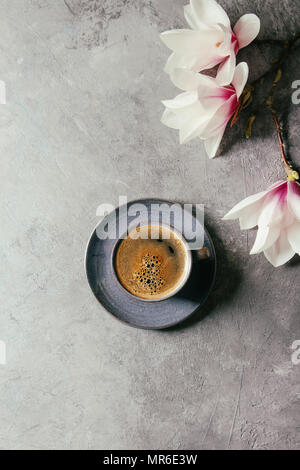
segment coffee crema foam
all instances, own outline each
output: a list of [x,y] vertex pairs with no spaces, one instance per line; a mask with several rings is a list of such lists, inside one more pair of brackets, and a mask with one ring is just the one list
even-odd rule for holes
[[123,287],[135,296],[146,299],[158,299],[166,296],[172,293],[181,283],[186,273],[187,257],[186,249],[182,240],[170,229],[160,226],[151,226],[147,225],[133,230],[125,239],[121,241],[117,249],[115,260],[115,267],[117,276]]

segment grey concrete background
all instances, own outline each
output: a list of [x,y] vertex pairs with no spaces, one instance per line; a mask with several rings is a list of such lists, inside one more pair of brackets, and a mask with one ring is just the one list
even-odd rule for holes
[[[243,139],[243,118],[235,129],[228,132],[221,157],[209,162],[199,140],[179,147],[177,132],[160,125],[161,99],[174,96],[176,91],[162,69],[169,52],[159,40],[159,32],[174,27],[184,27],[183,0],[0,0],[0,78],[7,84],[7,104],[0,107],[1,197],[0,339],[7,343],[7,366],[0,366],[0,447],[8,449],[227,449],[300,449],[299,422],[299,367],[291,363],[291,343],[300,338],[299,315],[299,258],[276,270],[260,255],[251,258],[248,254],[256,231],[240,232],[237,222],[223,222],[220,217],[244,197],[260,190],[284,176],[272,123],[266,112],[258,119],[250,142]],[[200,318],[169,332],[139,331],[120,324],[99,307],[87,284],[83,267],[85,244],[96,222],[96,208],[102,202],[117,203],[119,193],[131,199],[150,196],[205,204],[208,225],[217,247],[219,267],[216,286]],[[246,12],[257,12],[263,21],[260,39],[287,38],[299,28],[300,4],[291,0],[221,0],[233,21]],[[252,77],[267,69],[277,47],[261,44],[250,48],[238,58],[249,58]],[[299,53],[290,59],[280,95],[284,111],[289,107],[292,81],[300,78]],[[299,165],[299,106],[290,106],[288,120],[292,156]]]

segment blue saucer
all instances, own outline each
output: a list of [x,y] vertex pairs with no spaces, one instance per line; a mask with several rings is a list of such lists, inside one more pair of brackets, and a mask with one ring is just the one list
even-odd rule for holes
[[[190,277],[183,289],[171,298],[157,302],[146,302],[131,295],[120,285],[113,271],[113,253],[117,240],[109,239],[100,239],[97,235],[99,229],[104,231],[112,220],[117,220],[120,224],[124,223],[124,212],[119,207],[104,218],[93,232],[87,246],[85,262],[86,272],[89,284],[95,296],[102,306],[115,317],[126,324],[139,328],[154,329],[164,329],[184,321],[203,305],[209,294],[214,283],[216,270],[216,259],[214,247],[209,235],[206,230],[190,212],[184,210],[184,217],[191,218],[191,223],[196,223],[203,230],[204,242],[203,249],[192,251],[192,269]],[[153,204],[162,204],[170,206],[174,203],[153,199],[128,202],[128,210],[132,204],[142,204],[148,208]],[[135,218],[131,215],[128,219],[128,225]],[[174,228],[179,229],[174,222]]]

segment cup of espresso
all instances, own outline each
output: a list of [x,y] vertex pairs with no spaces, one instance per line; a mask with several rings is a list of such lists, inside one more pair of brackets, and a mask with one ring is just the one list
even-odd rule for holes
[[177,293],[184,286],[190,275],[192,264],[192,256],[187,242],[179,232],[174,228],[164,224],[146,224],[146,223],[130,230],[126,238],[120,239],[116,245],[113,256],[113,266],[116,277],[123,288],[132,295],[144,301],[160,301],[171,297]]

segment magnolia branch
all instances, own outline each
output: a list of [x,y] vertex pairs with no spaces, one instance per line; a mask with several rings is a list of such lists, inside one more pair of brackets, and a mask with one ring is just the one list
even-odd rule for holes
[[293,170],[292,166],[289,163],[286,156],[284,144],[282,136],[282,129],[280,125],[277,117],[275,109],[271,109],[272,116],[275,124],[277,137],[280,147],[281,156],[283,163],[284,164],[287,176],[288,179],[294,181],[299,179],[299,175],[298,175],[297,171]]
[[[275,110],[273,106],[274,100],[274,94],[282,75],[282,66],[293,50],[296,43],[300,38],[300,31],[288,41],[284,41],[284,47],[279,57],[274,60],[272,65],[269,69],[250,84],[246,86],[240,100],[239,106],[232,120],[232,124],[234,124],[238,118],[241,111],[250,105],[252,102],[254,92],[257,86],[265,82],[265,78],[274,74],[274,77],[271,88],[268,93],[267,98],[265,98],[265,105],[270,109],[275,124],[277,136],[280,147],[281,156],[286,172],[288,180],[292,180],[294,181],[299,179],[298,173],[292,167],[288,160],[285,152],[285,148],[282,135],[282,127],[281,127]],[[252,109],[252,113],[248,120],[245,135],[247,139],[252,135],[252,127],[257,115],[261,108],[261,104],[256,110]]]

